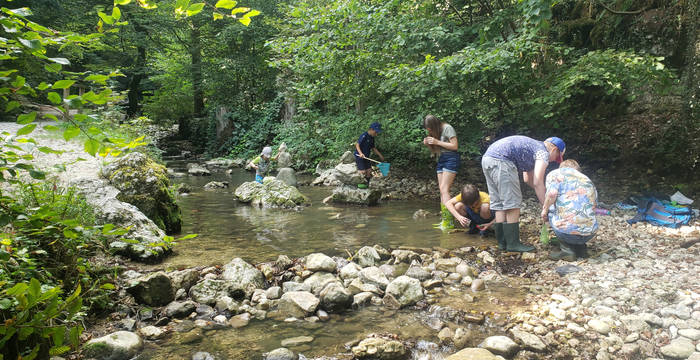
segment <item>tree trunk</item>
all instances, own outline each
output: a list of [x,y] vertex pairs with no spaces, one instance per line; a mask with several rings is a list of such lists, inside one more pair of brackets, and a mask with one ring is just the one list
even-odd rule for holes
[[141,95],[140,83],[143,79],[145,75],[146,49],[144,46],[138,46],[137,51],[138,51],[137,62],[137,67],[133,74],[129,84],[128,100],[127,117],[133,117],[140,114],[140,105]]
[[685,14],[683,24],[683,34],[686,44],[684,67],[681,78],[685,94],[684,95],[683,116],[690,126],[694,124],[697,130],[700,114],[700,36],[698,35],[700,18],[700,6],[696,0],[685,0]]
[[204,111],[204,97],[202,85],[202,65],[201,52],[200,33],[198,24],[194,21],[192,22],[191,39],[191,63],[192,67],[191,71],[192,75],[193,91],[193,117],[201,117]]

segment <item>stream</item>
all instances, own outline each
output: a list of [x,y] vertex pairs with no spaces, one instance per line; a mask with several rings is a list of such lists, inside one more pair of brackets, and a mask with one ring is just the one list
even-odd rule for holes
[[[310,198],[312,205],[300,211],[256,208],[234,201],[233,191],[243,182],[253,180],[254,175],[242,169],[234,169],[233,173],[213,172],[212,176],[202,177],[189,176],[172,178],[173,183],[186,183],[192,187],[192,193],[178,197],[183,216],[182,234],[195,233],[199,236],[174,245],[174,253],[156,267],[168,270],[199,266],[224,265],[237,256],[252,264],[272,261],[283,254],[295,259],[318,251],[330,256],[347,257],[363,246],[378,244],[391,250],[400,246],[455,249],[468,246],[480,247],[496,240],[491,237],[485,239],[463,233],[447,234],[433,228],[432,224],[439,222],[437,216],[413,220],[413,213],[420,208],[437,213],[437,201],[414,200],[385,202],[373,207],[326,205],[321,200],[331,193],[332,188],[301,186],[299,190]],[[252,320],[248,326],[237,329],[204,330],[195,328],[188,319],[174,326],[178,330],[167,339],[148,343],[139,359],[190,359],[197,351],[206,351],[218,359],[261,359],[263,353],[281,347],[281,340],[301,336],[311,336],[313,342],[287,347],[300,354],[300,359],[327,356],[350,358],[346,343],[364,338],[371,333],[397,333],[401,339],[415,342],[411,359],[438,360],[455,350],[440,345],[436,334],[444,322],[470,330],[472,346],[494,333],[500,333],[507,314],[515,312],[524,305],[525,292],[521,286],[526,280],[517,278],[503,279],[489,284],[485,291],[474,293],[467,287],[446,285],[441,291],[433,293],[430,305],[423,309],[390,310],[382,306],[369,306],[332,315],[327,322]],[[486,314],[483,324],[465,322],[463,318],[446,315],[455,311]],[[218,191],[205,191],[202,186],[211,181],[228,181],[230,188]],[[185,160],[169,160],[168,167],[176,171],[185,171]]]

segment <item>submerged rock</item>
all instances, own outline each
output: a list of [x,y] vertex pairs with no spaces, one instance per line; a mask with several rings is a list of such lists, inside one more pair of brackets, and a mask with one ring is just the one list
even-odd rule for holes
[[502,358],[495,355],[489,351],[485,349],[477,348],[466,348],[446,358],[445,360],[498,360]]
[[263,354],[263,360],[297,360],[298,358],[296,354],[290,350],[286,348],[279,348]]
[[407,351],[406,347],[399,341],[375,337],[362,340],[357,346],[352,347],[352,352],[355,358],[360,359],[398,360],[404,359],[406,357]]
[[132,332],[124,331],[119,331],[100,338],[90,340],[83,348],[83,352],[86,357],[91,358],[110,360],[127,360],[133,358],[143,346],[143,341],[138,335]]
[[360,189],[354,186],[343,185],[334,189],[331,199],[333,202],[340,203],[345,203],[363,205],[372,206],[377,204],[381,198],[382,194],[381,190],[371,188],[369,189]]
[[227,182],[222,182],[214,181],[207,183],[204,187],[204,189],[208,191],[213,191],[223,189],[225,189],[229,187],[229,183]]
[[254,206],[270,208],[278,207],[289,208],[293,208],[300,205],[308,205],[309,201],[307,197],[302,194],[294,187],[286,184],[280,180],[272,178],[270,179],[266,178],[263,184],[255,182],[246,182],[240,185],[234,192],[236,198],[240,201],[245,203],[249,203]]
[[118,159],[104,167],[101,173],[103,177],[107,179],[109,183],[120,191],[117,196],[118,200],[132,204],[140,210],[160,228],[168,233],[176,233],[180,231],[182,223],[181,212],[170,189],[170,184],[165,167],[157,163],[142,153],[132,152]]

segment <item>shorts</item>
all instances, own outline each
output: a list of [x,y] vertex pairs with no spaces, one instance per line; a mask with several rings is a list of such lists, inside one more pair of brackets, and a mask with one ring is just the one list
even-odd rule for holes
[[520,182],[519,173],[514,163],[508,160],[496,159],[486,155],[482,159],[482,169],[487,182],[487,185],[490,198],[490,210],[502,210],[519,209],[522,202],[522,195],[520,187]]
[[476,212],[469,207],[465,207],[466,213],[466,217],[471,220],[469,226],[471,231],[475,233],[474,229],[477,229],[475,225],[480,225],[489,223],[494,217],[495,215],[493,210],[491,210],[491,217],[487,219],[483,219],[480,215],[480,214]]
[[587,235],[581,235],[567,234],[553,229],[555,235],[559,240],[563,241],[568,244],[581,245],[585,244],[595,236],[595,234]]
[[443,172],[456,173],[460,166],[460,156],[458,152],[451,151],[447,151],[442,153],[439,157],[437,164],[436,170],[438,174]]
[[256,174],[255,181],[261,184],[263,184],[263,180],[265,178],[261,175],[260,174]]
[[369,169],[371,168],[371,164],[370,161],[364,158],[358,157],[360,156],[355,155],[356,165],[358,170],[364,170]]

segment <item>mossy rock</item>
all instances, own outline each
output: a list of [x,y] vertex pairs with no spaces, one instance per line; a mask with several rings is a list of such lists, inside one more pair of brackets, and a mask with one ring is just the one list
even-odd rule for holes
[[271,177],[264,180],[264,184],[260,184],[256,182],[248,182],[244,183],[237,188],[234,193],[236,199],[242,202],[261,207],[274,208],[293,208],[297,206],[309,204],[309,199],[299,192],[297,188],[290,186],[279,180]]
[[126,155],[116,160],[105,167],[101,174],[107,179],[111,185],[120,190],[117,199],[135,206],[156,224],[160,228],[170,234],[180,232],[182,223],[181,211],[175,199],[165,167],[157,163],[142,153],[135,152]]

